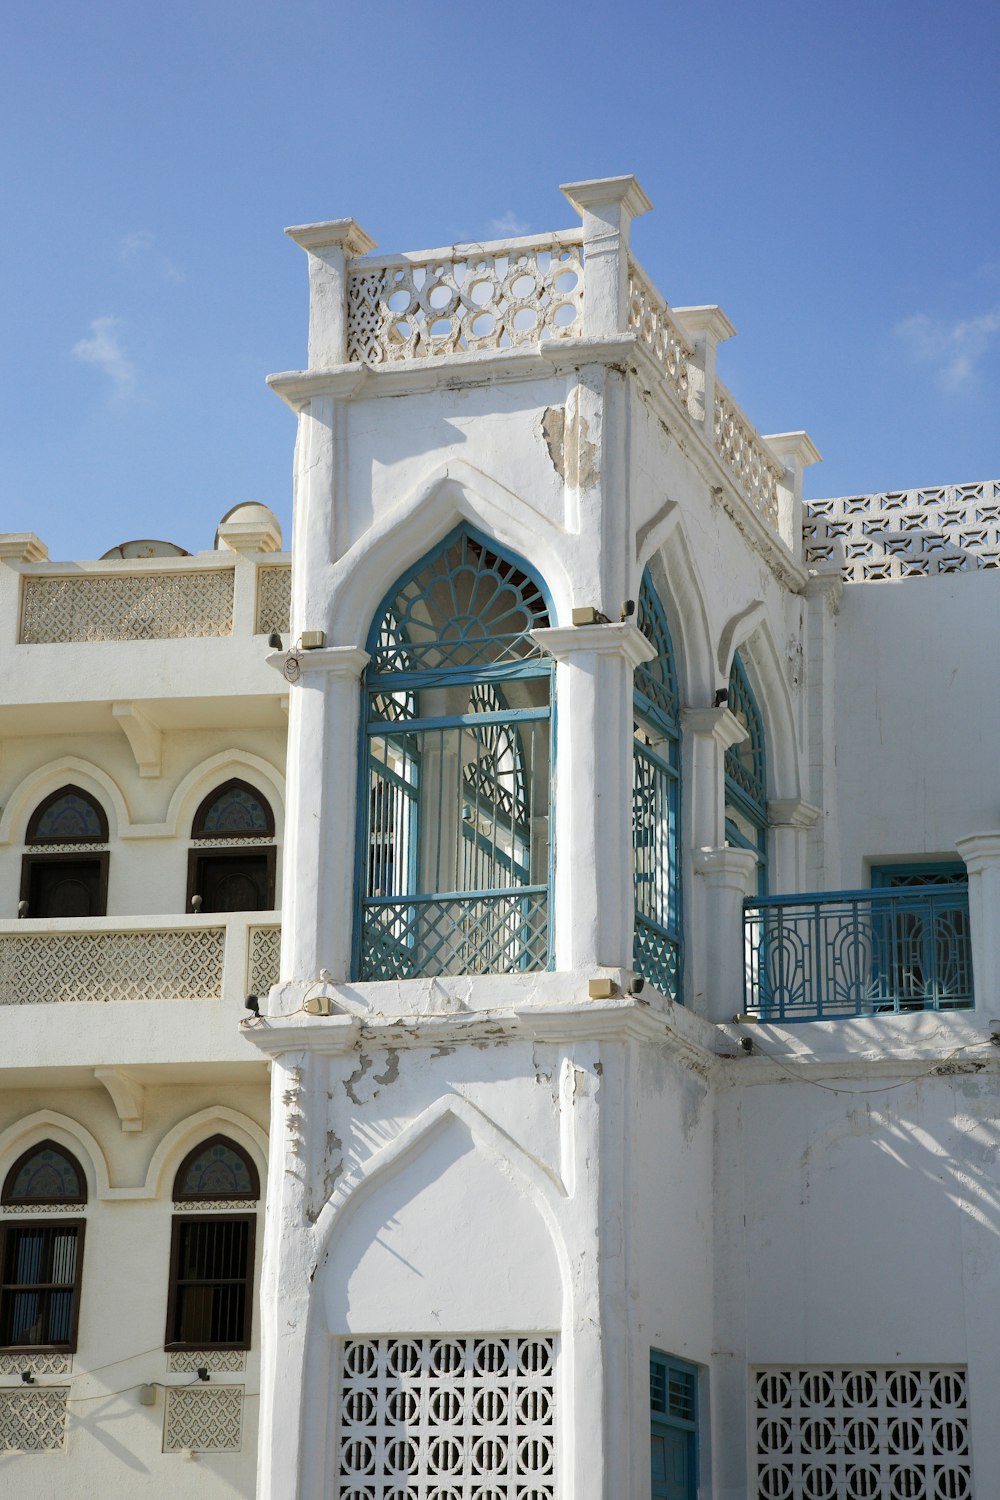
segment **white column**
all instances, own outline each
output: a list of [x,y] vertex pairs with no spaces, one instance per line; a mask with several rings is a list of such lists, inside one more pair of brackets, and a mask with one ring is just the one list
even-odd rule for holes
[[975,1003],[977,1011],[987,1020],[1000,1017],[1000,830],[970,835],[956,841],[956,849],[968,868],[971,942]]
[[[726,749],[746,737],[746,730],[727,707],[686,708],[681,712],[682,780],[681,788],[683,847],[694,851],[721,848],[724,844],[724,757]],[[712,992],[708,964],[709,950],[713,942],[716,919],[705,881],[685,861],[684,911],[685,941],[684,980],[684,1003],[699,1014],[706,1014]]]
[[632,707],[634,667],[655,657],[655,650],[632,623],[533,630],[533,639],[556,659],[555,882],[553,909],[557,969],[631,965],[634,901],[631,844],[632,812]]
[[694,359],[689,365],[689,386],[688,409],[693,420],[701,424],[707,441],[714,446],[714,419],[717,354],[718,344],[734,336],[737,329],[718,305],[700,305],[673,309],[673,314],[693,344]]
[[370,657],[357,647],[333,647],[286,656],[277,653],[268,659],[280,669],[289,661],[290,699],[281,966],[281,981],[318,979],[321,969],[328,969],[336,983],[350,978],[354,894],[360,677]]
[[629,175],[564,184],[560,189],[582,217],[585,272],[583,335],[589,339],[619,338],[628,329],[628,249],[631,220],[652,208],[651,203],[635,177]]
[[345,363],[347,356],[347,276],[349,260],[375,249],[375,242],[351,217],[290,228],[285,232],[309,254],[310,310],[308,360],[308,369],[328,369]]
[[724,846],[696,850],[693,858],[697,885],[700,880],[705,892],[705,922],[699,933],[705,945],[705,1002],[702,1012],[709,1021],[724,1022],[745,1009],[744,980],[743,899],[752,894],[756,882],[757,858],[752,850]]

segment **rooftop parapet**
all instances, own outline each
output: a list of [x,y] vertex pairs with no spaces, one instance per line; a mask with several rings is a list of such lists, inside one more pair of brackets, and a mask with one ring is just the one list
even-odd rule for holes
[[[756,430],[715,375],[716,345],[736,331],[719,307],[672,309],[632,253],[629,243],[631,221],[652,206],[633,175],[566,184],[561,190],[583,219],[576,229],[426,250],[375,255],[373,241],[351,218],[291,228],[287,232],[310,256],[309,375],[362,364],[372,371],[514,356],[575,343],[594,354],[596,345],[630,343],[645,366],[651,385],[718,460],[718,472],[770,533],[780,538],[797,559],[801,554],[801,469],[820,457],[804,434],[786,434],[772,447]],[[272,383],[286,398],[299,393],[295,376],[279,376]],[[803,440],[789,448],[790,436]]]
[[845,582],[894,581],[907,578],[976,571],[1000,567],[1000,480],[817,500],[806,503],[803,528],[806,563],[816,569],[842,565]]

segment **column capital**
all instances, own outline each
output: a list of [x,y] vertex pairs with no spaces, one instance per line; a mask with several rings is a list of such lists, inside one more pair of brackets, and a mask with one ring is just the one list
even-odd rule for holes
[[589,654],[622,657],[633,668],[656,658],[657,650],[638,629],[629,622],[594,625],[544,627],[531,630],[531,636],[540,647],[558,661],[571,660],[577,656]]
[[721,847],[697,849],[693,851],[693,863],[695,872],[704,877],[711,886],[741,891],[744,896],[750,894],[758,864],[758,856],[751,850],[726,845]]
[[0,560],[11,562],[38,562],[48,559],[48,548],[35,533],[28,532],[0,534]]
[[273,652],[266,657],[267,662],[293,684],[305,676],[322,673],[328,677],[359,679],[370,660],[369,652],[350,645],[284,652]]
[[307,252],[322,257],[325,252],[335,249],[352,258],[367,254],[376,248],[376,243],[353,218],[348,217],[286,228],[285,234]]
[[987,831],[966,836],[957,840],[955,846],[957,851],[969,870],[970,874],[977,873],[992,864],[1000,864],[1000,831]]
[[768,823],[773,827],[790,827],[798,829],[806,829],[814,826],[822,814],[822,809],[800,798],[768,800],[767,807]]
[[748,738],[748,731],[727,706],[713,707],[693,707],[683,709],[681,713],[682,728],[687,732],[712,737],[723,751]]
[[698,305],[697,306],[673,307],[672,312],[684,332],[695,341],[710,343],[714,346],[735,336],[737,329],[719,305]]
[[593,228],[614,228],[627,246],[631,220],[652,209],[651,202],[634,175],[628,175],[580,181],[561,185],[560,190],[583,219],[585,238]]

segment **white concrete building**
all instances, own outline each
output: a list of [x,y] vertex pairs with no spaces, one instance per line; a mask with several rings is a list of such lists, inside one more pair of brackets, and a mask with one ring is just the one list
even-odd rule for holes
[[[0,1493],[23,1494],[44,1470],[64,1494],[243,1494],[265,1500],[989,1500],[1000,1493],[997,1257],[1000,806],[995,769],[1000,670],[984,647],[997,616],[1000,486],[985,484],[803,504],[801,472],[819,456],[804,432],[760,438],[716,376],[716,346],[735,331],[719,307],[669,308],[629,250],[629,222],[650,205],[633,177],[567,187],[581,227],[530,239],[384,256],[349,218],[290,231],[309,256],[309,366],[270,382],[299,415],[292,572],[267,511],[239,509],[224,520],[213,555],[53,566],[30,535],[2,538],[0,626],[8,668],[0,720],[0,865],[12,917],[0,927],[3,1056],[0,1355]],[[249,989],[262,1013],[237,1025]]]

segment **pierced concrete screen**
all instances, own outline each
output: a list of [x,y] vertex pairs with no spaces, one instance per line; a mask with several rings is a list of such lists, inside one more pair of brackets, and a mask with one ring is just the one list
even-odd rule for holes
[[163,1452],[239,1452],[242,1446],[243,1386],[219,1386],[214,1388],[179,1386],[167,1390],[165,1407]]
[[52,1386],[21,1390],[6,1390],[0,1393],[0,1452],[7,1450],[33,1453],[62,1450],[64,1443],[68,1388]]
[[346,1341],[341,1352],[338,1500],[434,1500],[445,1495],[450,1500],[549,1500],[555,1495],[554,1371],[555,1339],[547,1336],[476,1337],[460,1338],[388,1338]]
[[762,1500],[970,1500],[973,1494],[969,1450],[966,1372],[956,1367],[858,1367],[762,1368],[753,1374],[753,1458],[756,1482],[752,1492]]

